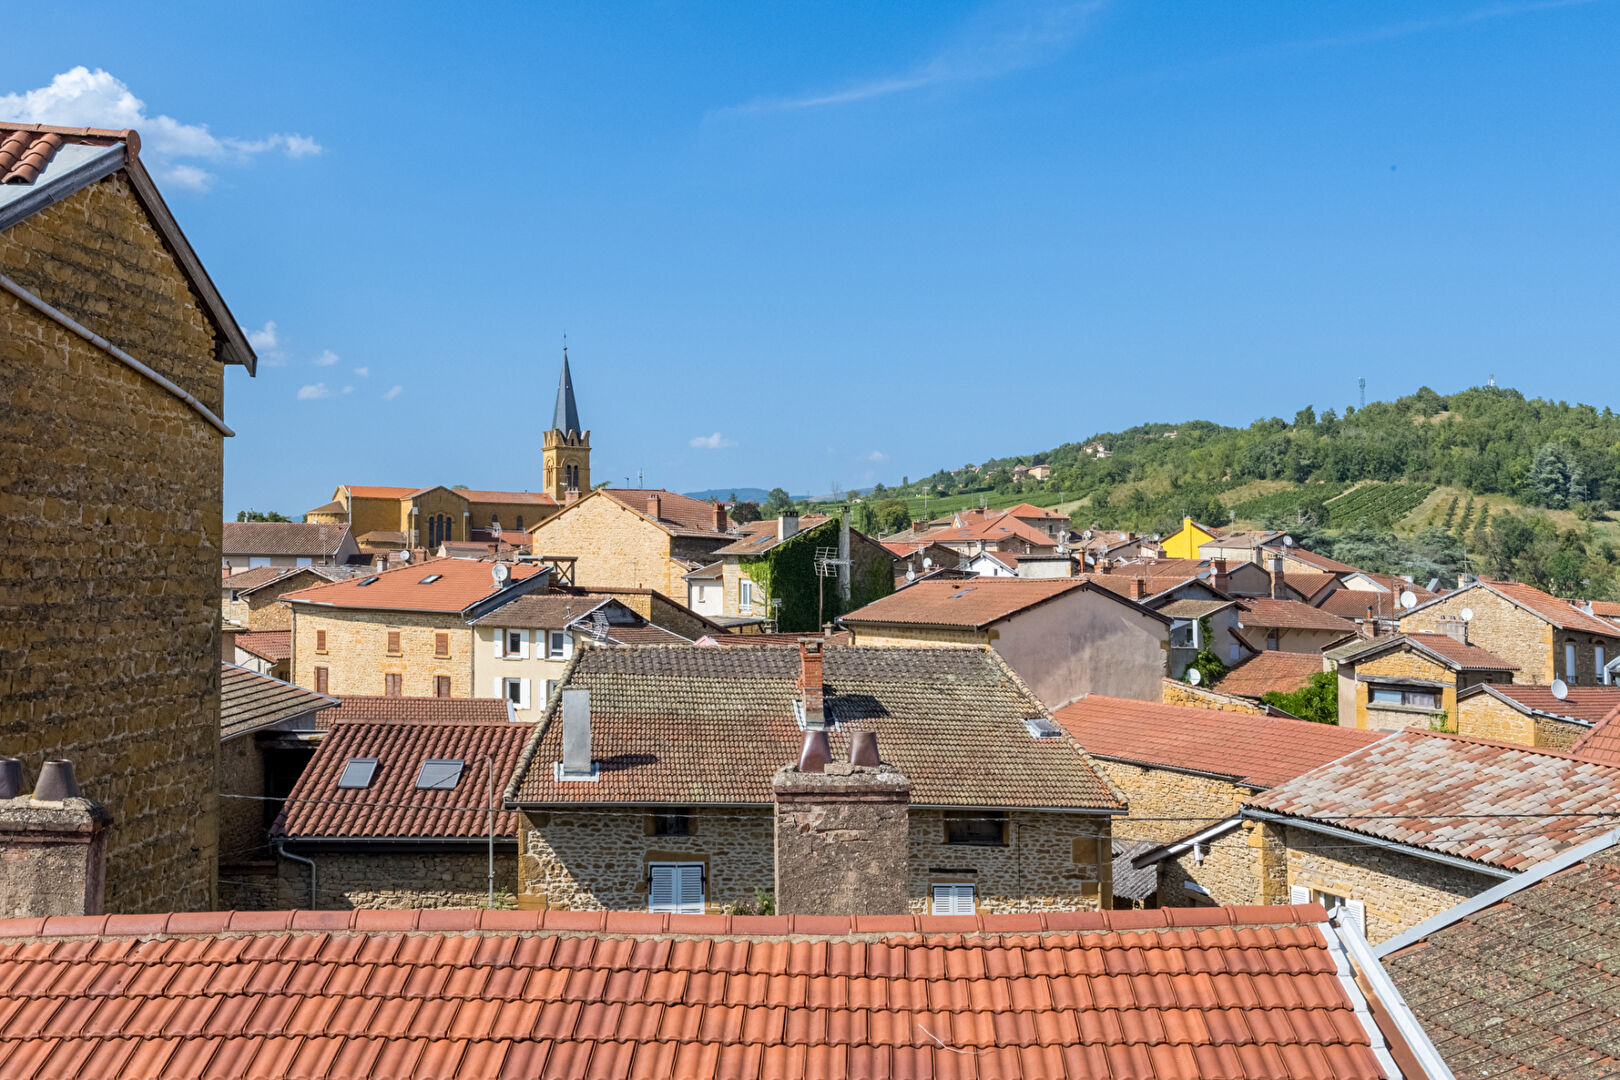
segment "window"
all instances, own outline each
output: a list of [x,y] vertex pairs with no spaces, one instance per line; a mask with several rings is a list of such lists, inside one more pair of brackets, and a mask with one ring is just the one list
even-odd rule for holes
[[310,557],[299,557],[296,561],[296,565],[300,567],[309,567],[313,565],[313,559]]
[[1573,685],[1576,681],[1576,664],[1575,660],[1576,650],[1574,643],[1565,643],[1564,648],[1564,677],[1567,682]]
[[524,651],[524,636],[522,630],[507,630],[505,634],[505,651],[508,656],[519,657]]
[[1197,647],[1197,620],[1177,620],[1172,626],[1170,638],[1170,647],[1175,648],[1185,649]]
[[435,573],[427,576],[420,580],[418,584],[431,584],[441,579],[443,575]]
[[1235,665],[1240,661],[1241,655],[1241,646],[1235,642],[1229,644],[1229,664]]
[[315,689],[317,693],[325,694],[329,692],[328,688],[329,684],[329,669],[325,666],[316,666],[314,670],[315,684]]
[[362,580],[358,583],[357,587],[364,587],[372,585],[379,579],[376,575],[370,576]]
[[530,708],[529,695],[529,680],[521,678],[507,678],[502,680],[502,695],[515,709],[524,710]]
[[1422,690],[1412,690],[1390,687],[1372,687],[1370,691],[1370,703],[1374,705],[1397,705],[1418,708],[1439,709],[1439,695],[1436,691]]
[[340,775],[337,786],[341,789],[364,789],[370,787],[378,762],[373,758],[349,758]]
[[648,868],[648,911],[688,914],[701,914],[705,912],[704,891],[704,865],[700,863],[651,863]]
[[422,790],[450,790],[456,787],[463,769],[463,760],[428,759],[423,762],[416,783],[416,788]]
[[1329,914],[1342,923],[1348,922],[1365,938],[1365,903],[1334,892],[1295,885],[1290,887],[1290,902],[1297,904],[1312,902],[1320,904]]
[[1267,633],[1266,646],[1267,651],[1277,651],[1279,647],[1278,633],[1276,630],[1272,630]]
[[944,817],[945,843],[950,844],[985,846],[1000,846],[1006,843],[1006,821],[1004,812],[988,810],[971,810],[963,812],[945,812]]
[[434,677],[434,684],[435,696],[441,698],[447,698],[451,697],[451,677],[443,675],[439,675]]
[[315,649],[317,653],[327,653],[327,630],[317,630],[315,637]]
[[743,613],[751,613],[753,598],[753,584],[750,579],[744,578],[739,582],[738,591],[738,598],[739,610]]
[[551,631],[548,636],[548,659],[565,659],[568,653],[568,635],[566,631]]
[[258,568],[271,566],[271,561],[269,557],[250,557],[249,562],[249,568]]
[[936,883],[931,886],[931,915],[972,915],[976,913],[975,897],[976,887],[973,883]]
[[389,654],[400,654],[402,650],[401,647],[401,632],[397,631],[387,631],[386,650]]
[[385,676],[385,696],[398,697],[402,696],[402,675],[399,673],[387,673]]
[[652,832],[654,836],[692,836],[692,825],[690,810],[681,810],[672,813],[652,815]]
[[449,634],[444,632],[435,633],[435,656],[440,657],[449,657]]
[[524,527],[524,519],[522,514],[516,516],[515,523],[516,531],[523,531]]

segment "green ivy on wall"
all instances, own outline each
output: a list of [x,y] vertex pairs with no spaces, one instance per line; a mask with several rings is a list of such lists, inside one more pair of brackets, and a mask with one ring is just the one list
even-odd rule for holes
[[830,622],[847,611],[856,609],[893,591],[893,559],[887,552],[852,536],[851,603],[847,609],[840,605],[836,576],[820,580],[815,572],[816,549],[838,546],[839,521],[831,519],[796,535],[757,558],[740,559],[740,571],[753,582],[756,592],[764,595],[755,608],[770,618],[774,599],[782,602],[774,614],[779,632],[808,633],[818,629],[818,603],[824,621]]

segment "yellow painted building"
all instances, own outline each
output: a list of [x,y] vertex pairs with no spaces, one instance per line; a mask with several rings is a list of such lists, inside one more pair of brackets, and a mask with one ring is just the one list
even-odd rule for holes
[[1219,532],[1198,523],[1189,517],[1184,517],[1181,529],[1161,542],[1165,557],[1195,559],[1201,558],[1199,550],[1200,546],[1218,538]]

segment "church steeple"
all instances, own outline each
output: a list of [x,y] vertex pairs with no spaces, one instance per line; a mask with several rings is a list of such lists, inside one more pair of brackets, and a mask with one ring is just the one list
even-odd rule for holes
[[565,435],[582,431],[577,410],[565,345],[554,416],[553,429],[560,431]]

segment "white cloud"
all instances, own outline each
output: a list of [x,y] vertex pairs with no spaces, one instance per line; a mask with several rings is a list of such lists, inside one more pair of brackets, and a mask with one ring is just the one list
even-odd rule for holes
[[987,9],[966,24],[953,42],[929,60],[900,73],[870,78],[839,89],[795,96],[762,98],[718,111],[723,114],[759,114],[846,105],[943,84],[987,80],[1050,62],[1067,51],[1085,27],[1088,17],[1104,5],[1105,0],[1062,0],[1023,2],[1008,0]]
[[392,401],[398,397],[403,391],[402,385],[394,385],[382,395],[383,401]]
[[881,462],[887,459],[887,455],[879,450],[873,450],[868,456],[868,460],[872,462]]
[[299,401],[323,399],[331,396],[331,391],[323,381],[312,384],[307,384],[301,387],[296,395]]
[[278,344],[277,328],[275,321],[267,321],[262,329],[249,331],[248,336],[249,343],[255,350],[276,348]]
[[329,349],[323,351],[320,355],[315,358],[314,363],[320,366],[330,366],[335,364],[340,360],[339,356]]
[[216,178],[213,173],[184,159],[200,160],[215,164],[242,164],[258,154],[277,151],[293,159],[321,153],[321,147],[312,137],[281,132],[253,140],[211,134],[206,124],[186,124],[163,114],[149,115],[146,104],[132,93],[126,84],[104,69],[91,70],[81,65],[54,76],[48,86],[0,95],[0,118],[34,123],[138,130],[142,140],[141,156],[159,179],[168,186],[206,193]]
[[724,437],[720,432],[716,432],[711,435],[693,437],[689,442],[690,446],[697,449],[716,450],[731,447],[735,445],[734,441]]
[[364,366],[354,368],[354,374],[360,377],[369,377],[369,367]]
[[354,387],[351,385],[347,385],[343,387],[341,392],[344,394],[349,394],[354,391]]

